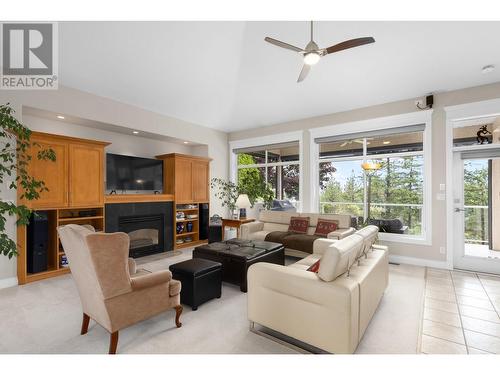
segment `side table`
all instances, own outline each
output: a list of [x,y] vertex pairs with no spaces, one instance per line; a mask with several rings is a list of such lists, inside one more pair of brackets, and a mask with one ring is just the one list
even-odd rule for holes
[[225,239],[225,228],[228,227],[232,227],[237,229],[237,236],[239,239],[240,231],[240,225],[248,223],[256,221],[254,220],[256,219],[252,219],[246,218],[248,219],[222,219],[222,236],[224,241]]

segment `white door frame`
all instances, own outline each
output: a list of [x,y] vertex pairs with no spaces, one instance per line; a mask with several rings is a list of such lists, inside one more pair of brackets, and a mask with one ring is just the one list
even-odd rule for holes
[[[454,212],[453,221],[454,219],[454,228],[457,229],[454,234],[455,245],[457,248],[453,248],[454,266],[458,266],[457,268],[481,272],[498,274],[500,269],[500,259],[488,259],[472,256],[465,256],[465,238],[464,234],[465,222],[464,210],[459,213]],[[464,171],[464,161],[461,157],[461,152],[454,152],[454,161],[453,165],[454,181],[453,185],[455,192],[460,194],[461,201],[459,204],[453,203],[454,208],[463,208],[464,204],[464,185],[463,181]],[[458,245],[464,250],[463,254],[461,250],[458,255]],[[452,198],[453,200],[456,196],[455,194]],[[500,144],[497,148],[497,151],[500,147]]]
[[446,260],[447,268],[453,269],[454,255],[454,250],[456,243],[454,236],[454,222],[453,181],[454,176],[453,143],[453,125],[456,121],[482,117],[500,115],[500,99],[495,99],[452,106],[443,107],[446,113],[446,202],[447,222],[446,226],[447,230],[447,255]]

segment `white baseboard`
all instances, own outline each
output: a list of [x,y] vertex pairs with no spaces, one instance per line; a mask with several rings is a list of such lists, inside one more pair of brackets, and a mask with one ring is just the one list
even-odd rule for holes
[[17,277],[10,277],[12,278],[8,278],[0,279],[0,289],[6,288],[18,285],[18,281]]
[[389,255],[389,261],[393,263],[407,264],[412,265],[428,267],[444,269],[450,269],[446,261],[438,261],[420,258],[402,256],[398,255]]

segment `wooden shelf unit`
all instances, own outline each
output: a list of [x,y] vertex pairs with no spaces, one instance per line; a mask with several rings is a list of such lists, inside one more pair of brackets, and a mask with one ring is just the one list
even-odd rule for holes
[[[172,153],[157,156],[157,158],[163,160],[164,166],[164,193],[173,195],[175,208],[174,213],[174,249],[179,249],[198,245],[208,241],[199,239],[199,227],[200,223],[199,218],[199,205],[202,203],[209,203],[210,197],[209,183],[210,177],[210,158]],[[193,230],[189,233],[185,231],[177,235],[177,223],[184,223],[186,226],[188,221],[193,223]],[[198,216],[193,219],[186,219],[177,220],[176,212],[184,212],[187,214],[195,214]],[[193,241],[177,244],[177,239],[192,235]],[[185,208],[189,205],[196,205],[196,208]]]
[[[61,225],[73,224],[90,224],[98,230],[104,230],[104,147],[110,143],[44,133],[32,131],[31,141],[40,147],[30,147],[29,153],[32,159],[28,167],[28,173],[35,178],[44,181],[48,191],[41,192],[40,199],[33,201],[26,201],[20,198],[23,193],[21,186],[18,190],[18,204],[24,204],[34,211],[47,211],[49,229],[48,252],[48,270],[37,273],[27,273],[27,226],[17,226],[17,232],[19,255],[17,261],[17,272],[19,285],[64,274],[71,272],[69,267],[61,267],[61,258],[64,253],[57,234],[57,227]],[[56,155],[56,161],[38,160],[37,153],[42,149],[53,149]],[[83,211],[96,210],[91,216],[82,216]]]
[[[192,215],[196,215],[196,218],[191,219],[187,218],[181,219],[177,219],[176,214],[174,217],[174,229],[175,233],[174,248],[178,249],[184,247],[188,247],[199,242],[199,215],[198,208],[184,208],[185,205],[181,204],[177,204],[175,209],[176,213],[183,212]],[[191,237],[192,241],[182,243],[178,244],[177,240],[186,238],[187,237]],[[182,233],[177,233],[177,224],[184,224],[184,229]],[[190,221],[193,225],[192,230],[188,232],[187,225]]]
[[[27,229],[24,225],[17,228],[19,254],[17,262],[18,283],[23,284],[69,273],[70,268],[61,266],[61,257],[65,255],[57,233],[57,226],[71,224],[90,224],[98,231],[105,231],[105,203],[173,201],[174,207],[174,250],[198,245],[208,241],[199,239],[199,203],[209,203],[209,195],[210,158],[178,154],[168,154],[157,156],[164,163],[164,190],[162,194],[104,195],[104,148],[110,143],[38,132],[34,131],[30,139],[41,147],[31,147],[31,161],[27,172],[35,178],[44,181],[48,190],[42,193],[40,199],[28,203],[21,199],[22,191],[18,188],[18,204],[24,204],[36,211],[47,211],[49,216],[48,270],[33,274],[27,273]],[[176,214],[179,210],[191,214],[198,214],[197,218],[180,220],[185,225],[191,221],[194,229],[190,232],[176,233]],[[37,160],[36,153],[41,149],[53,149],[56,154],[56,161]],[[192,236],[193,241],[177,244],[175,239]],[[81,211],[96,210],[91,216],[84,216]],[[187,209],[180,205],[195,204],[197,208]]]
[[28,273],[27,268],[27,254],[26,250],[27,242],[27,226],[21,226],[17,227],[18,243],[20,250],[18,261],[18,280],[19,284],[23,284],[52,277],[68,273],[70,272],[70,268],[61,266],[61,257],[65,255],[57,233],[57,226],[74,223],[77,224],[91,224],[97,231],[104,230],[104,206],[100,207],[88,208],[84,210],[93,209],[102,214],[95,216],[75,216],[70,218],[65,215],[83,210],[81,209],[37,209],[33,211],[43,211],[47,212],[49,227],[49,235],[47,255],[48,261],[48,270],[37,273]]

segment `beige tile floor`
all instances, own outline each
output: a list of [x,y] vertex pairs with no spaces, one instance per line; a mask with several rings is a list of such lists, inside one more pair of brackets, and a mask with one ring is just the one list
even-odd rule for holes
[[427,354],[500,354],[500,277],[464,271],[451,271],[427,268],[423,317],[421,329],[420,352]]

